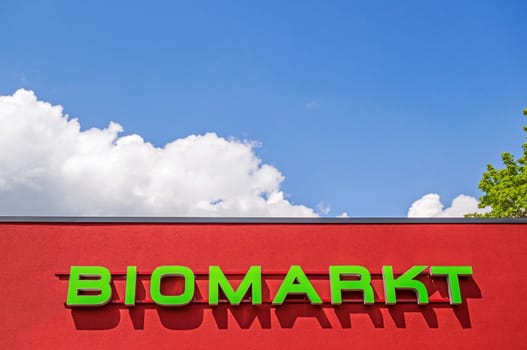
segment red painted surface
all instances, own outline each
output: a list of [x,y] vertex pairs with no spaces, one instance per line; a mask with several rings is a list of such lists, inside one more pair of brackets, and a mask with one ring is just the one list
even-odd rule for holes
[[[1,300],[0,327],[0,349],[26,348],[85,349],[110,348],[246,349],[379,348],[493,348],[500,349],[524,348],[527,284],[525,268],[527,245],[527,225],[515,224],[70,224],[16,224],[0,223]],[[382,303],[364,307],[354,293],[346,297],[354,301],[335,307],[328,304],[312,306],[301,300],[289,300],[284,306],[274,307],[267,303],[257,307],[247,304],[236,307],[224,304],[213,308],[206,304],[208,265],[219,265],[226,273],[243,274],[250,265],[261,265],[264,276],[264,299],[269,301],[277,289],[283,275],[294,263],[303,266],[324,301],[329,299],[328,269],[329,265],[363,265],[373,273],[380,273],[382,265],[393,265],[395,271],[401,272],[413,265],[473,265],[474,277],[461,280],[461,291],[465,299],[462,306],[449,306],[446,284],[441,278],[423,276],[433,302],[425,307],[416,305],[413,294],[400,293],[400,297],[411,300],[391,307]],[[64,306],[67,287],[67,273],[71,265],[98,265],[107,267],[114,273],[123,273],[128,265],[136,265],[141,273],[138,291],[139,304],[131,308],[118,304],[123,298],[124,285],[123,276],[115,276],[115,301],[99,309],[69,309]],[[186,265],[198,273],[196,302],[181,308],[160,308],[148,302],[148,273],[160,265]],[[383,299],[382,280],[376,275],[373,282],[379,302]],[[231,275],[234,285],[241,276]],[[166,288],[179,287],[168,283]]]

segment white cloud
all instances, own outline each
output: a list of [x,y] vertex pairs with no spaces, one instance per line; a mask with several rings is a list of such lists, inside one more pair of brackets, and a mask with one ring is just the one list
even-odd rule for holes
[[302,205],[295,205],[286,199],[280,187],[284,177],[275,167],[265,164],[253,153],[254,143],[222,138],[213,133],[194,135],[172,141],[161,148],[153,146],[138,135],[119,136],[123,129],[120,125],[112,122],[104,129],[95,128],[82,131],[78,120],[64,115],[62,107],[37,100],[33,92],[21,89],[11,96],[0,96],[0,215],[135,215],[158,216],[317,216],[314,210]]
[[492,209],[489,207],[482,209],[478,208],[478,201],[476,198],[462,194],[456,197],[452,202],[451,206],[445,209],[438,194],[430,193],[413,202],[408,212],[408,217],[464,217],[465,214],[474,213],[483,213],[488,212]]
[[322,215],[327,215],[330,213],[331,209],[330,205],[323,204],[325,203],[323,202],[319,202],[316,207],[316,212]]

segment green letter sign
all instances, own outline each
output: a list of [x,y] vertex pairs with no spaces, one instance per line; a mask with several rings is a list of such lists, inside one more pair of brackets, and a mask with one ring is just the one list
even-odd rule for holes
[[[365,267],[359,266],[330,266],[329,271],[330,277],[331,299],[331,303],[335,305],[342,304],[342,291],[362,291],[363,293],[364,304],[374,304],[374,292],[371,283],[371,276],[369,272]],[[342,280],[340,276],[356,276],[360,278],[357,280]]]
[[[70,271],[67,299],[66,304],[69,306],[101,306],[107,304],[111,299],[111,288],[110,284],[111,280],[111,275],[109,270],[103,267],[95,266],[71,266]],[[98,292],[98,294],[83,294],[79,295],[79,292],[94,292]]]
[[300,266],[296,265],[291,266],[280,287],[272,303],[274,305],[281,305],[285,300],[288,294],[306,294],[312,305],[322,304],[322,300],[319,296],[309,280]]
[[[193,272],[188,267],[182,266],[161,266],[152,271],[150,290],[151,298],[156,304],[164,306],[181,306],[190,303],[194,296],[195,284],[195,277]],[[161,293],[161,282],[164,277],[171,277],[174,276],[179,276],[184,278],[184,290],[182,294],[174,296],[165,295]]]
[[125,301],[125,305],[130,306],[134,306],[135,304],[136,287],[137,277],[137,270],[136,266],[127,266],[126,282]]
[[428,304],[429,301],[427,289],[423,283],[414,279],[418,275],[428,267],[426,266],[414,266],[397,278],[394,278],[392,266],[384,266],[382,267],[385,292],[386,304],[396,304],[397,301],[396,296],[396,290],[398,289],[415,291],[418,304]]
[[[66,306],[101,306],[107,304],[112,298],[111,272],[106,268],[99,266],[71,266],[66,301]],[[152,273],[150,279],[150,297],[155,304],[162,306],[182,306],[190,303],[194,298],[196,286],[194,273],[190,268],[183,266],[159,266]],[[239,305],[249,293],[252,305],[262,305],[262,272],[260,266],[250,266],[240,282],[233,287],[219,266],[209,266],[208,301],[209,305],[218,305],[221,292],[225,296],[226,302],[231,305]],[[351,300],[343,300],[343,293],[353,291],[362,293],[364,304],[368,305],[376,303],[374,289],[372,285],[372,276],[366,267],[355,265],[329,265],[329,285],[332,305],[339,305]],[[382,276],[384,285],[385,303],[389,305],[397,304],[397,290],[410,290],[415,292],[418,304],[425,305],[429,303],[429,295],[425,284],[416,279],[428,266],[414,266],[395,278],[392,266],[382,266]],[[272,305],[282,305],[289,295],[305,295],[312,305],[322,305],[322,300],[300,265],[293,265],[289,269],[272,300]],[[463,303],[460,285],[460,276],[472,276],[472,266],[430,266],[430,277],[440,276],[446,277],[449,293],[450,304],[455,305]],[[127,266],[122,304],[135,307],[138,272],[136,266]],[[162,280],[166,277],[181,277],[184,285],[182,291],[169,292],[167,287],[162,293]]]
[[472,266],[432,266],[430,270],[430,276],[447,276],[448,289],[449,289],[450,304],[455,305],[462,303],[459,281],[459,276],[468,276],[472,275]]
[[261,266],[251,266],[241,282],[237,290],[234,290],[219,266],[209,266],[209,305],[218,305],[219,293],[219,289],[221,288],[230,304],[235,305],[239,305],[243,298],[247,293],[250,287],[251,288],[252,296],[251,300],[253,305],[258,305],[262,303],[261,271]]

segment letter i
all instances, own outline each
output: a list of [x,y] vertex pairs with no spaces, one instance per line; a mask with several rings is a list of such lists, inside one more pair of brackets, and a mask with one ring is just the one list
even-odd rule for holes
[[136,286],[137,274],[137,270],[136,266],[128,266],[127,268],[126,279],[126,283],[125,300],[124,304],[128,306],[135,306]]

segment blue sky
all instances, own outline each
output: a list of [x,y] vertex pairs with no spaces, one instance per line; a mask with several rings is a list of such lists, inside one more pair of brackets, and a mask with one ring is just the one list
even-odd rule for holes
[[65,112],[80,119],[83,128],[105,127],[111,119],[122,124],[126,134],[136,133],[157,146],[188,135],[215,132],[221,136],[261,142],[256,152],[263,161],[276,167],[286,178],[282,188],[291,201],[312,207],[330,207],[329,216],[345,211],[353,216],[405,216],[411,203],[427,193],[439,193],[446,204],[459,194],[479,197],[477,185],[487,163],[499,164],[500,153],[507,150],[519,155],[524,140],[522,111],[527,105],[527,1],[404,1],[220,1],[200,2],[6,1],[0,7],[0,95],[10,95],[20,88],[32,89],[40,99],[64,106]]

